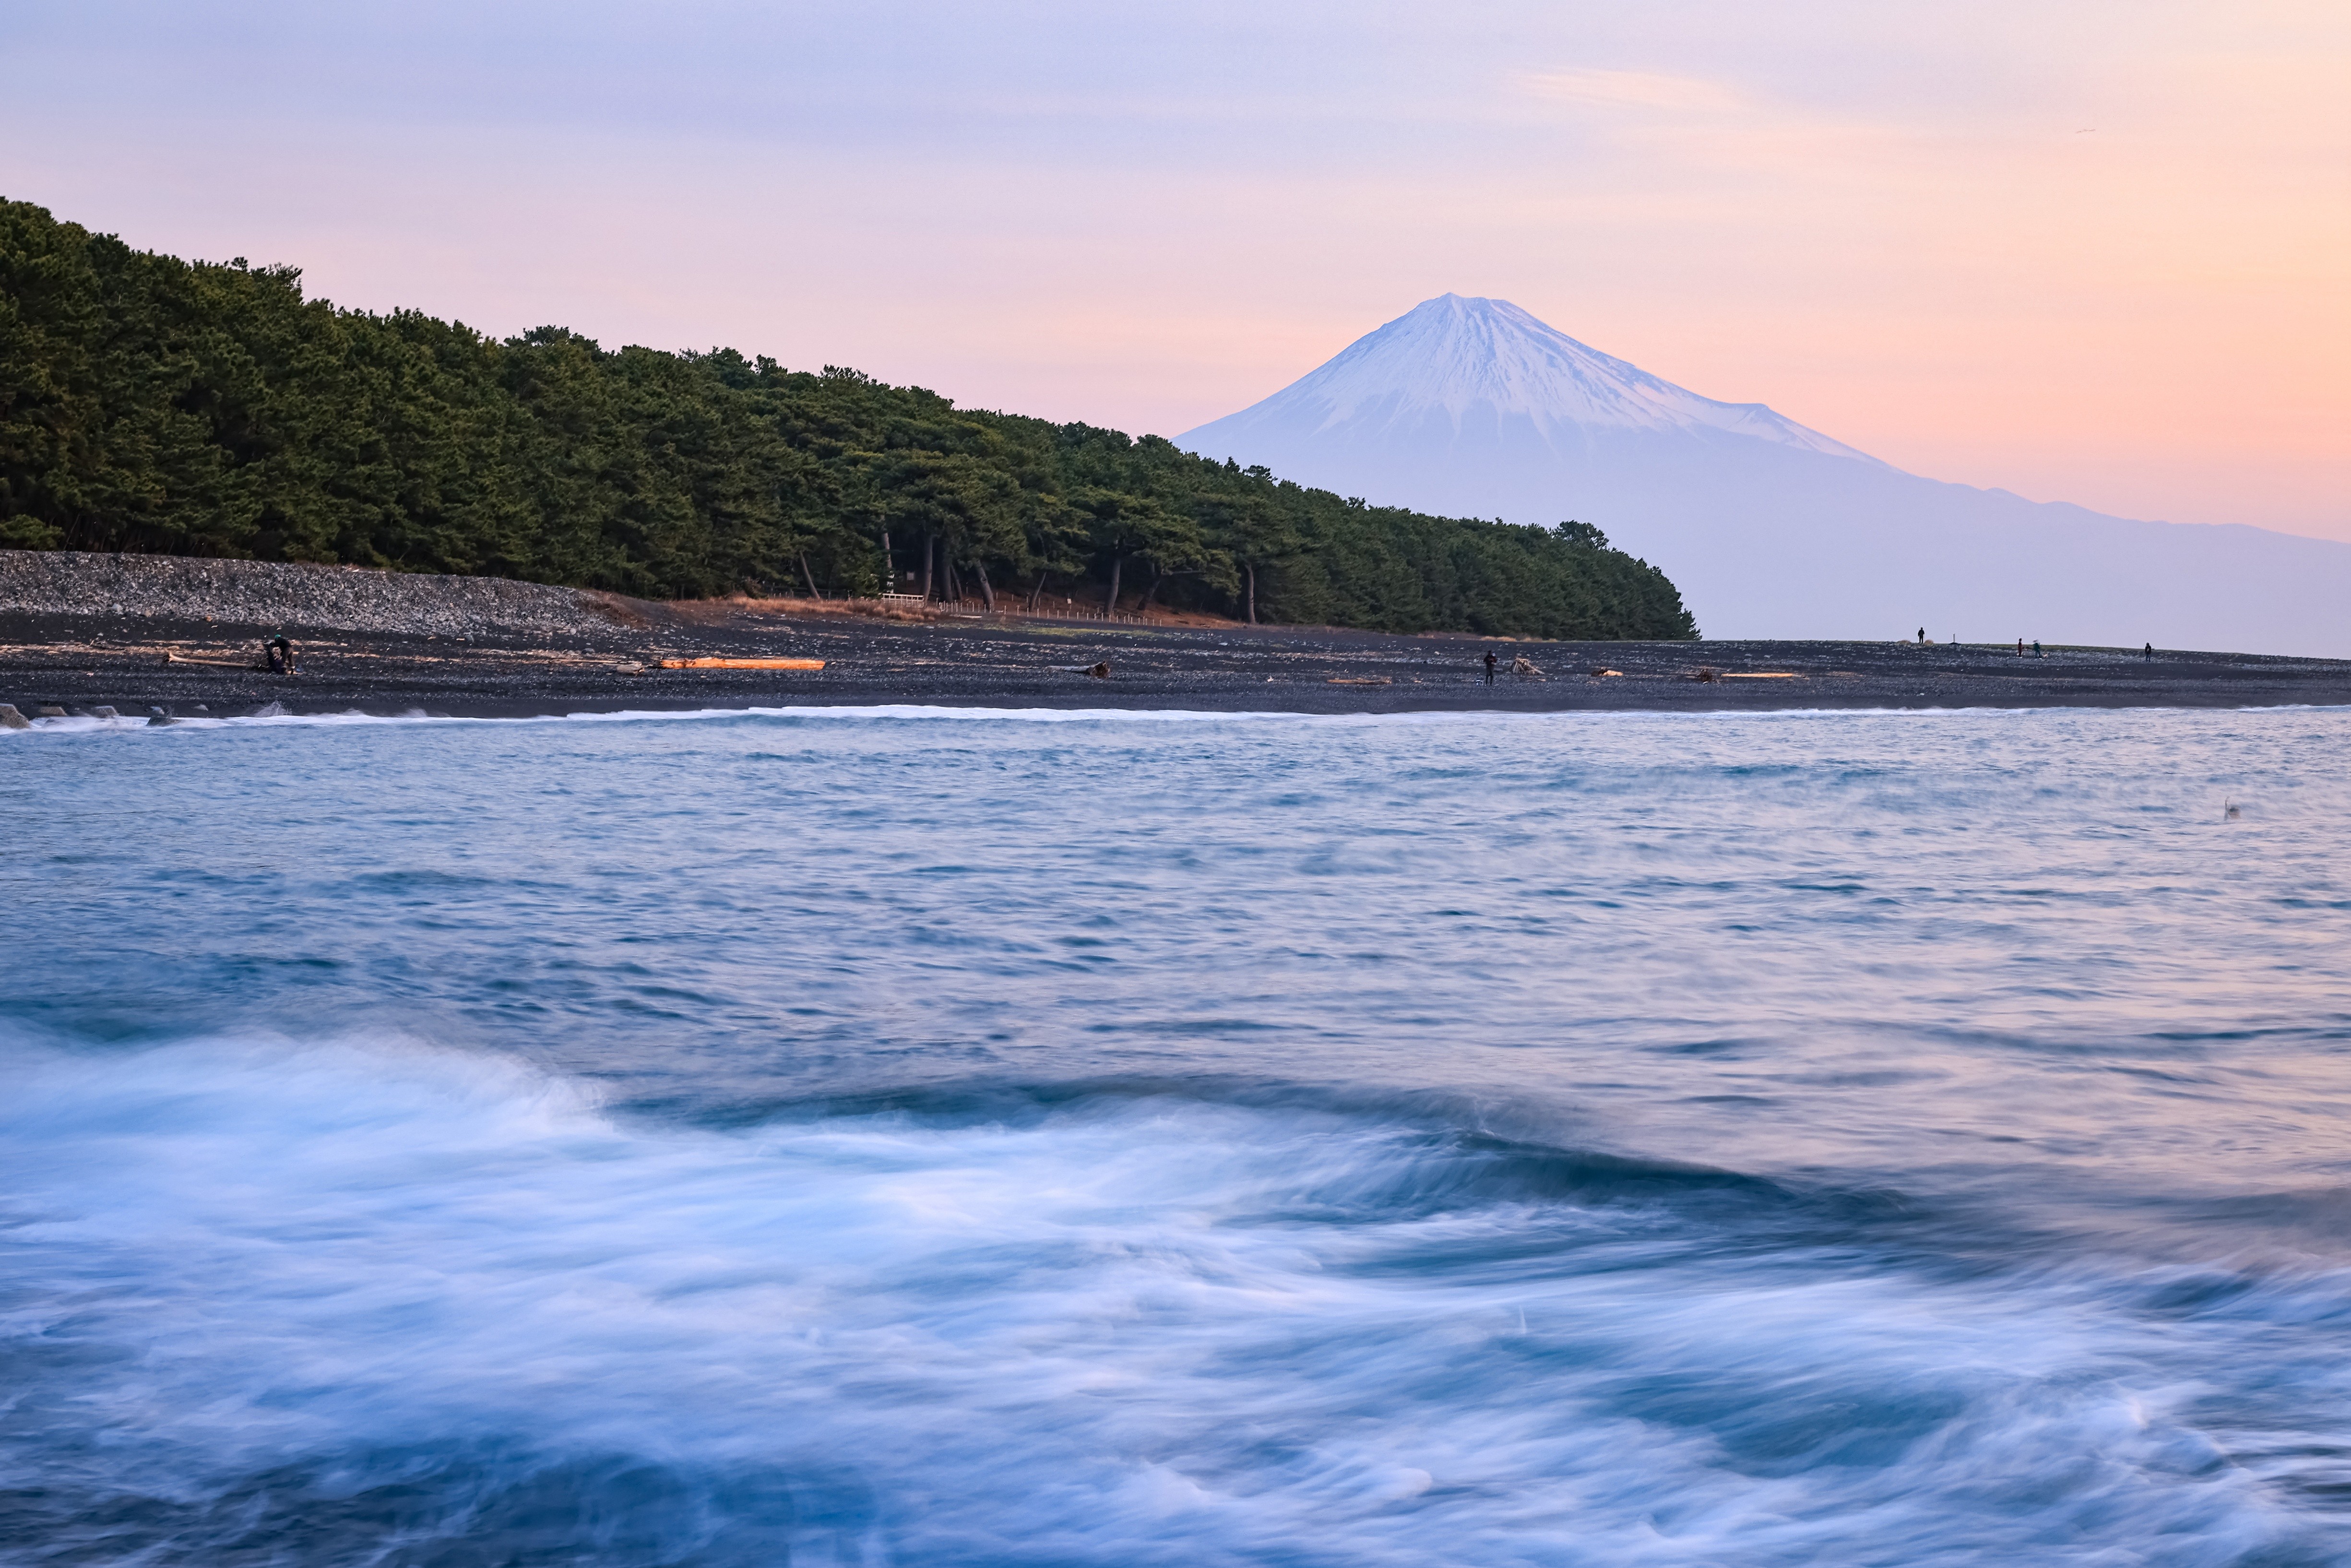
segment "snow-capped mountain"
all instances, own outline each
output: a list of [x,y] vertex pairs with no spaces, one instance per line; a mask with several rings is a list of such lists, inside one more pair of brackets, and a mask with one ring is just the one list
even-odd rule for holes
[[1589,430],[1728,434],[1866,461],[1865,455],[1758,404],[1732,404],[1704,398],[1579,342],[1509,302],[1447,293],[1364,337],[1314,371],[1254,407],[1191,433],[1203,439],[1229,431],[1301,435],[1339,432],[1414,441],[1447,434],[1458,443],[1507,438],[1520,425],[1555,450],[1574,451]]
[[2351,654],[2351,546],[2250,528],[2140,522],[1911,476],[1761,405],[1709,400],[1579,342],[1506,301],[1446,295],[1422,303],[1262,402],[1176,437],[1177,444],[1209,457],[1261,465],[1301,483],[1442,514],[1548,523],[1573,517],[1593,524],[1674,579],[1708,637],[1891,637],[1927,627],[1932,636],[2314,653]]

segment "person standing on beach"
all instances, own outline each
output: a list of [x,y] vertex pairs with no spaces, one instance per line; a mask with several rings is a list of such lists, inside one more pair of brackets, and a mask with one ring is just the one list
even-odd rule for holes
[[2022,656],[2024,652],[2024,644],[2023,640],[2020,637],[2017,642],[2016,646],[2017,655]]
[[1497,655],[1489,650],[1483,654],[1484,675],[1484,684],[1489,686],[1495,683],[1498,662]]
[[2151,663],[2153,658],[2153,650],[2151,642],[2145,646],[2145,661]]

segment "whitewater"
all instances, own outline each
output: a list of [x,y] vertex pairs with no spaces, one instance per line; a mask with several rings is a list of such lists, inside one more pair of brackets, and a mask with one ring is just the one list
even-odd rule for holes
[[891,709],[533,722],[266,720],[152,727],[78,720],[0,735],[7,971],[0,1046],[0,1562],[307,1564],[2321,1564],[2351,1557],[2351,1123],[2342,957],[2351,713],[2120,711],[1316,718]]

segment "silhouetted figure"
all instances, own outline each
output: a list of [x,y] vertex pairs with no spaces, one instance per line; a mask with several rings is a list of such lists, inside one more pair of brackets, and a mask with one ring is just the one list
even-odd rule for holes
[[1927,641],[1925,630],[1922,626],[1917,632],[1917,642],[1923,646]]
[[2018,655],[2022,656],[2024,652],[2024,641],[2021,638],[2017,640],[2016,650]]
[[1494,653],[1489,651],[1483,655],[1484,674],[1484,685],[1490,685],[1495,683],[1498,659]]
[[294,648],[287,638],[281,634],[270,641],[266,646],[268,671],[275,674],[293,674],[296,667]]
[[2147,643],[2145,649],[2145,656],[2146,662],[2152,663],[2153,652],[2151,643]]
[[2045,657],[2041,644],[2036,639],[2032,644],[2032,652],[2035,658]]

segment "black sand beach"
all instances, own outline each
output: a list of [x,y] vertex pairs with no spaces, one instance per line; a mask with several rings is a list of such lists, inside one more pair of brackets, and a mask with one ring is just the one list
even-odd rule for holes
[[[289,712],[430,713],[488,717],[642,709],[897,704],[1315,712],[1646,710],[2248,706],[2351,703],[2351,663],[2222,653],[2050,647],[2041,658],[2006,645],[1860,643],[1552,643],[1456,635],[1406,636],[1320,628],[1037,621],[768,601],[667,604],[485,580],[155,558],[0,552],[0,697],[30,717],[41,710],[240,714],[274,703]],[[663,659],[822,659],[821,671],[660,667]],[[297,672],[276,674],[260,666],[263,640],[281,633],[295,643]],[[1495,684],[1485,685],[1481,661],[1490,651],[1499,662]]]

